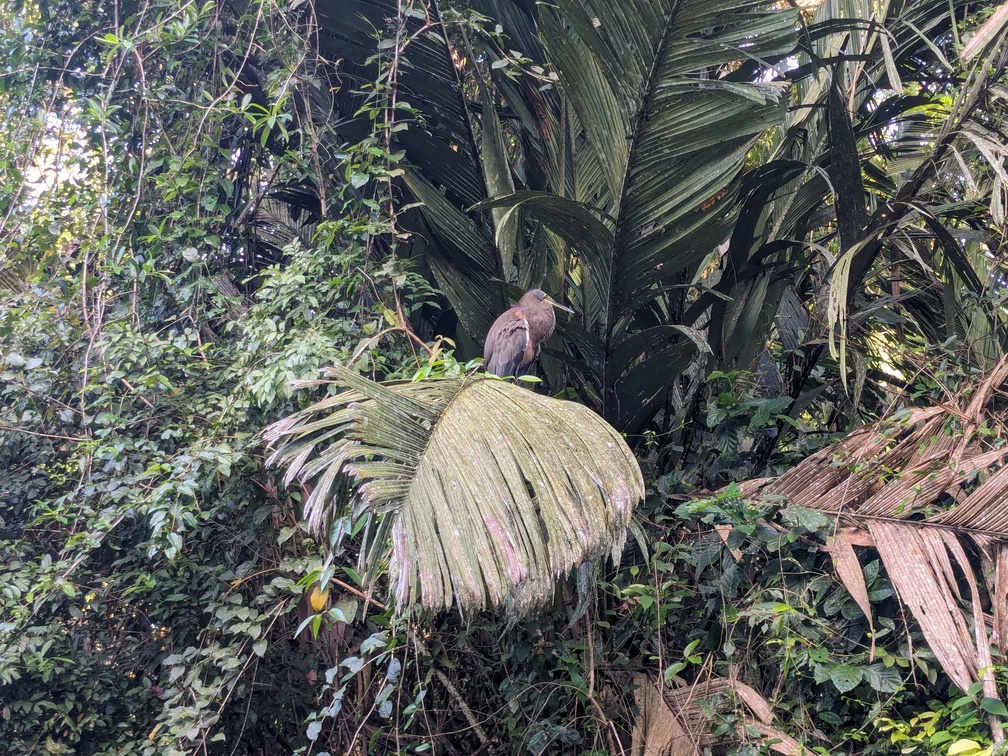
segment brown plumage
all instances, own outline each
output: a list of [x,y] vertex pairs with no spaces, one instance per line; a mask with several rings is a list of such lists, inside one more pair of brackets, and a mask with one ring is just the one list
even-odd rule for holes
[[534,289],[525,293],[517,304],[497,318],[488,332],[484,347],[484,366],[487,372],[500,376],[517,376],[538,357],[542,343],[553,333],[556,323],[554,307],[572,312],[569,308],[556,302],[540,289]]

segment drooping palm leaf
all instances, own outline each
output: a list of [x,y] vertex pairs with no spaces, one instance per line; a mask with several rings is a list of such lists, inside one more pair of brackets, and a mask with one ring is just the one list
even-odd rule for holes
[[463,612],[501,606],[521,615],[551,597],[556,578],[585,561],[621,549],[632,509],[645,493],[639,466],[619,434],[585,406],[541,396],[508,382],[489,378],[461,378],[418,383],[378,384],[340,367],[331,372],[329,381],[307,382],[298,385],[335,384],[341,392],[269,427],[264,437],[277,448],[270,460],[287,466],[286,483],[297,479],[313,487],[303,512],[313,530],[322,533],[348,504],[355,519],[368,516],[377,530],[360,554],[371,577],[386,548],[385,534],[391,535],[390,589],[399,607],[418,602],[437,611],[456,604]]

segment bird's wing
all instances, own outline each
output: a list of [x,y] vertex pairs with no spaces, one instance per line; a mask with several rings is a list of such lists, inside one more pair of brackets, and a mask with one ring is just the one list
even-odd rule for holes
[[484,366],[487,371],[499,376],[516,375],[529,342],[529,329],[527,317],[517,308],[513,308],[500,316],[491,327],[487,335],[484,348]]

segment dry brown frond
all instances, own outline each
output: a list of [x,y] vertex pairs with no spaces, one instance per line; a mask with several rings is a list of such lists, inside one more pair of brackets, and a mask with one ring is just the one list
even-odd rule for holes
[[739,681],[723,678],[710,678],[672,690],[663,690],[653,678],[642,673],[635,677],[635,699],[641,713],[633,729],[631,753],[635,756],[694,756],[706,747],[722,742],[710,736],[710,711],[738,714],[740,722],[760,733],[762,743],[768,743],[771,750],[786,756],[796,756],[805,752],[800,743],[773,725],[772,706],[755,689]]
[[[876,547],[897,594],[919,624],[924,637],[950,679],[965,692],[975,680],[982,681],[985,696],[996,698],[990,644],[1008,651],[1008,464],[1008,409],[1003,388],[1008,377],[1008,358],[1004,358],[983,378],[946,404],[910,410],[857,430],[840,442],[821,450],[776,479],[752,481],[742,489],[751,498],[782,496],[795,504],[837,516],[847,527],[839,528],[828,546],[838,576],[871,623],[871,608],[854,545]],[[986,590],[981,589],[968,548],[980,549]],[[990,717],[995,740],[1004,739],[999,720]]]

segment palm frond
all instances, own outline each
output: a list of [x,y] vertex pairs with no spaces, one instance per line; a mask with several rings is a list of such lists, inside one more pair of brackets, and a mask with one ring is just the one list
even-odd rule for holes
[[[770,751],[787,756],[797,756],[807,751],[799,743],[773,724],[773,711],[768,701],[751,687],[737,680],[713,677],[671,689],[644,673],[638,673],[634,678],[634,697],[639,713],[634,723],[630,753],[638,754],[661,754],[665,756],[698,756],[714,746],[745,743],[746,734],[758,733],[758,741],[768,746]],[[721,715],[736,715],[744,726],[732,737],[717,738],[710,735],[712,712]]]
[[[743,487],[746,496],[757,499],[780,495],[795,504],[838,517],[848,527],[838,532],[830,547],[840,577],[870,621],[870,609],[853,552],[854,544],[875,546],[901,601],[906,605],[946,673],[965,692],[975,680],[983,682],[985,696],[996,697],[989,647],[991,639],[1004,651],[1008,642],[1005,632],[1008,610],[1004,567],[1008,545],[1008,509],[1001,505],[1008,493],[1008,410],[1003,399],[1008,373],[1008,358],[1002,358],[990,372],[979,378],[971,390],[940,405],[905,411],[851,433],[847,438],[818,452],[777,478],[752,481]],[[964,542],[984,555],[986,586],[983,592]],[[986,602],[994,618],[992,633],[988,631],[984,611]],[[964,580],[969,593],[965,596],[959,580]],[[968,615],[960,606],[969,605]]]
[[361,551],[362,564],[372,578],[386,552],[385,533],[392,543],[389,565],[391,592],[400,607],[418,602],[437,611],[456,605],[464,612],[499,606],[521,615],[551,598],[556,579],[584,561],[621,551],[631,512],[645,492],[639,466],[620,435],[585,406],[537,395],[512,383],[491,378],[461,378],[418,383],[377,384],[345,368],[335,368],[325,380],[303,385],[335,385],[339,392],[269,427],[263,435],[275,449],[270,462],[286,465],[286,482],[297,479],[313,487],[303,512],[314,532],[327,532],[327,526],[346,510],[372,520],[375,534]]
[[[581,328],[601,335],[599,355],[579,354],[585,366],[597,365],[598,376],[582,376],[575,382],[599,387],[602,412],[625,428],[638,427],[666,397],[670,378],[685,369],[694,345],[673,327],[650,333],[646,351],[632,347],[649,328],[681,322],[686,282],[692,281],[708,256],[730,233],[739,175],[752,140],[783,118],[783,90],[753,72],[741,74],[746,61],[770,62],[785,56],[794,46],[793,13],[770,10],[759,2],[630,2],[630,8],[586,0],[568,0],[553,7],[541,6],[538,21],[545,46],[591,152],[601,186],[580,188],[574,198],[556,186],[544,193],[518,193],[480,206],[519,208],[562,238],[577,260],[571,300],[580,304]],[[594,217],[600,216],[612,224],[611,230]]]

